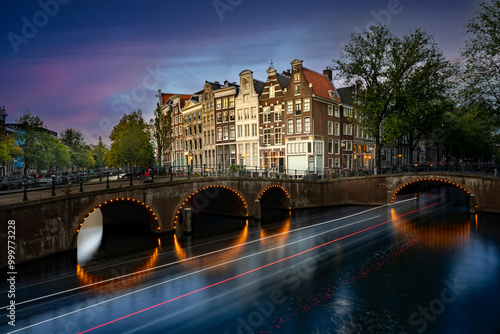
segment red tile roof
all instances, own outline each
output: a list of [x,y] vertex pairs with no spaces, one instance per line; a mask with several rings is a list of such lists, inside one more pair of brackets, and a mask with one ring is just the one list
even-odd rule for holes
[[164,106],[166,102],[174,95],[176,94],[167,94],[163,93],[161,94],[162,96],[162,103]]
[[[313,92],[316,95],[328,99],[332,100],[331,95],[330,97],[329,91],[336,91],[329,79],[324,75],[308,69],[307,68],[303,68],[304,75],[307,82],[312,84]],[[339,98],[338,98],[337,94],[334,94],[334,101],[340,102]]]
[[190,99],[192,95],[180,95],[181,102],[180,107],[183,108],[188,100]]

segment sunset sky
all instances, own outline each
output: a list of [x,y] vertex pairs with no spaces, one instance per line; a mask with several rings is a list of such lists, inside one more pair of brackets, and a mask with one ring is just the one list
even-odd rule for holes
[[168,1],[134,0],[114,1],[48,0],[3,0],[0,5],[2,15],[0,51],[0,106],[4,106],[8,115],[7,122],[13,122],[27,110],[41,117],[49,129],[59,132],[70,127],[81,131],[89,143],[96,144],[100,134],[107,143],[110,131],[123,114],[140,108],[149,120],[156,105],[158,88],[165,92],[190,94],[201,89],[205,81],[238,81],[238,74],[245,69],[253,70],[255,78],[265,81],[271,58],[277,71],[286,70],[294,58],[304,59],[304,66],[320,72],[339,54],[342,44],[349,42],[350,34],[362,30],[376,22],[386,23],[393,32],[402,35],[421,28],[432,34],[448,59],[458,58],[465,41],[464,26],[472,14],[478,0],[446,1],[415,0],[339,1],[326,0],[294,1],[206,0]]

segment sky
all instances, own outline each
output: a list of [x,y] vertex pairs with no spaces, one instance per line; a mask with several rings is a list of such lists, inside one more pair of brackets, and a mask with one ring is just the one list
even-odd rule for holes
[[[239,81],[239,73],[246,69],[253,70],[255,78],[264,81],[268,78],[266,72],[272,61],[278,71],[286,71],[294,58],[302,59],[305,67],[321,72],[339,56],[343,45],[349,42],[351,34],[359,32],[376,23],[386,23],[390,30],[399,35],[404,35],[420,28],[433,35],[439,47],[449,60],[458,58],[465,43],[464,26],[471,17],[479,0],[442,1],[436,0],[363,0],[350,1],[322,0],[299,1],[225,0],[143,1],[125,0],[120,1],[70,0],[2,0],[0,7],[2,18],[0,22],[0,106],[4,106],[8,115],[7,122],[14,122],[27,111],[39,116],[48,128],[59,133],[68,127],[81,131],[89,144],[97,144],[100,135],[107,144],[112,128],[124,114],[138,109],[142,110],[146,120],[151,119],[158,100],[155,96],[158,92],[190,94],[201,90],[206,81]],[[337,88],[345,84],[336,81]]]

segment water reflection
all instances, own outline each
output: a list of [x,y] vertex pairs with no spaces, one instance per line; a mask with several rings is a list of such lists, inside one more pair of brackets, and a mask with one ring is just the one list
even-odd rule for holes
[[[147,273],[148,273],[150,269],[156,266],[161,246],[159,239],[158,240],[158,245],[144,262],[138,266],[133,266],[123,265],[120,272],[114,268],[110,273],[104,272],[99,273],[99,269],[92,273],[93,270],[89,268],[85,268],[79,265],[76,268],[76,274],[81,286],[89,286],[93,289],[97,286],[99,287],[106,286],[109,291],[112,292],[120,291],[125,289],[129,289],[143,282]],[[122,275],[127,275],[122,279],[113,279]]]
[[[398,237],[410,235],[418,235],[421,242],[429,248],[446,247],[461,247],[470,241],[470,232],[471,226],[469,218],[467,214],[462,214],[458,213],[453,215],[455,219],[451,223],[448,221],[444,221],[443,217],[436,216],[429,219],[424,222],[419,221],[418,217],[413,219],[405,217],[398,218],[398,215],[394,209],[391,209],[391,217],[393,220],[393,227]],[[477,229],[477,221],[476,226]]]

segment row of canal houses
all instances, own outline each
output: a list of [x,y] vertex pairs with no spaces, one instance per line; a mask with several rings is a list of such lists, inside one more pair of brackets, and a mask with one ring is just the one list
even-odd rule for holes
[[354,86],[336,89],[332,81],[332,72],[328,69],[318,73],[303,66],[303,60],[295,59],[290,64],[292,68],[280,73],[271,65],[268,69],[266,83],[255,79],[251,70],[244,70],[239,75],[239,83],[225,81],[224,83],[206,81],[202,90],[193,94],[168,94],[158,91],[159,103],[164,115],[170,115],[172,123],[172,147],[162,164],[180,167],[185,166],[212,171],[234,165],[244,166],[248,169],[268,172],[329,175],[340,171],[355,170],[370,170],[372,163],[373,141],[352,113],[352,99],[358,88]]

